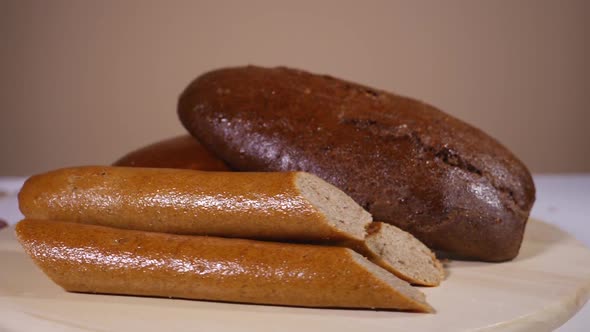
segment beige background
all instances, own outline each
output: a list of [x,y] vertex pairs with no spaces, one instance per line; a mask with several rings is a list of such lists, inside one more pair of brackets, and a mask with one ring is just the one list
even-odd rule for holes
[[425,100],[485,130],[509,147],[535,172],[590,172],[590,1],[280,1],[0,1],[0,175],[23,175],[68,165],[109,163],[127,151],[158,139],[184,132],[175,113],[176,98],[183,87],[198,74],[217,67],[242,64],[277,65],[283,64],[346,78]]

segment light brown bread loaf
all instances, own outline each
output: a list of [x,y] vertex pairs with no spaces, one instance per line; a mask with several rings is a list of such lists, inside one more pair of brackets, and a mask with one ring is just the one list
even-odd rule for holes
[[431,312],[432,308],[426,302],[422,293],[349,249],[297,244],[289,244],[209,237],[185,236],[117,229],[107,227],[51,221],[23,220],[16,227],[17,238],[34,262],[56,283],[68,291],[165,297],[250,303],[314,307],[375,308]]
[[219,159],[214,156],[211,152],[207,150],[193,137],[189,135],[184,135],[167,139],[154,143],[133,151],[122,157],[112,165],[117,166],[141,167],[164,168],[172,168],[191,169],[207,171],[226,171],[230,169]]

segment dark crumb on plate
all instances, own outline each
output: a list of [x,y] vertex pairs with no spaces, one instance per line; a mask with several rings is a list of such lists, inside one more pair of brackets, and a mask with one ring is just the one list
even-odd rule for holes
[[0,220],[0,229],[4,228],[4,227],[8,226],[8,224],[5,220],[1,219]]

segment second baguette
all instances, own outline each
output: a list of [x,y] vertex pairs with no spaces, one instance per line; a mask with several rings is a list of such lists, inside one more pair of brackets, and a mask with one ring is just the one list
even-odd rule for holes
[[16,227],[17,238],[34,262],[56,283],[68,291],[150,296],[312,307],[377,308],[432,312],[420,291],[375,265],[348,248],[264,242],[248,240],[193,236],[185,236],[118,229],[106,227],[51,221],[23,220]]

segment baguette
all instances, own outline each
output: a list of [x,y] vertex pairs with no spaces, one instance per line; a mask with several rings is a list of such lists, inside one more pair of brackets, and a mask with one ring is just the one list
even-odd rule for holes
[[75,292],[119,294],[263,304],[314,307],[372,308],[433,312],[421,292],[347,248],[265,242],[248,240],[163,234],[53,221],[24,220],[16,225],[17,238],[27,253],[48,277],[67,291]]
[[19,207],[25,217],[31,219],[60,220],[138,230],[179,234],[202,235],[282,241],[317,242],[362,241],[367,233],[365,229],[372,220],[371,215],[360,207],[349,197],[333,186],[310,174],[301,172],[269,173],[205,172],[191,170],[94,166],[61,169],[30,177],[19,192]]
[[201,145],[196,139],[189,135],[184,135],[167,139],[154,143],[133,151],[118,159],[113,165],[116,166],[141,167],[164,168],[171,168],[192,169],[206,171],[228,171],[229,169],[224,163]]

